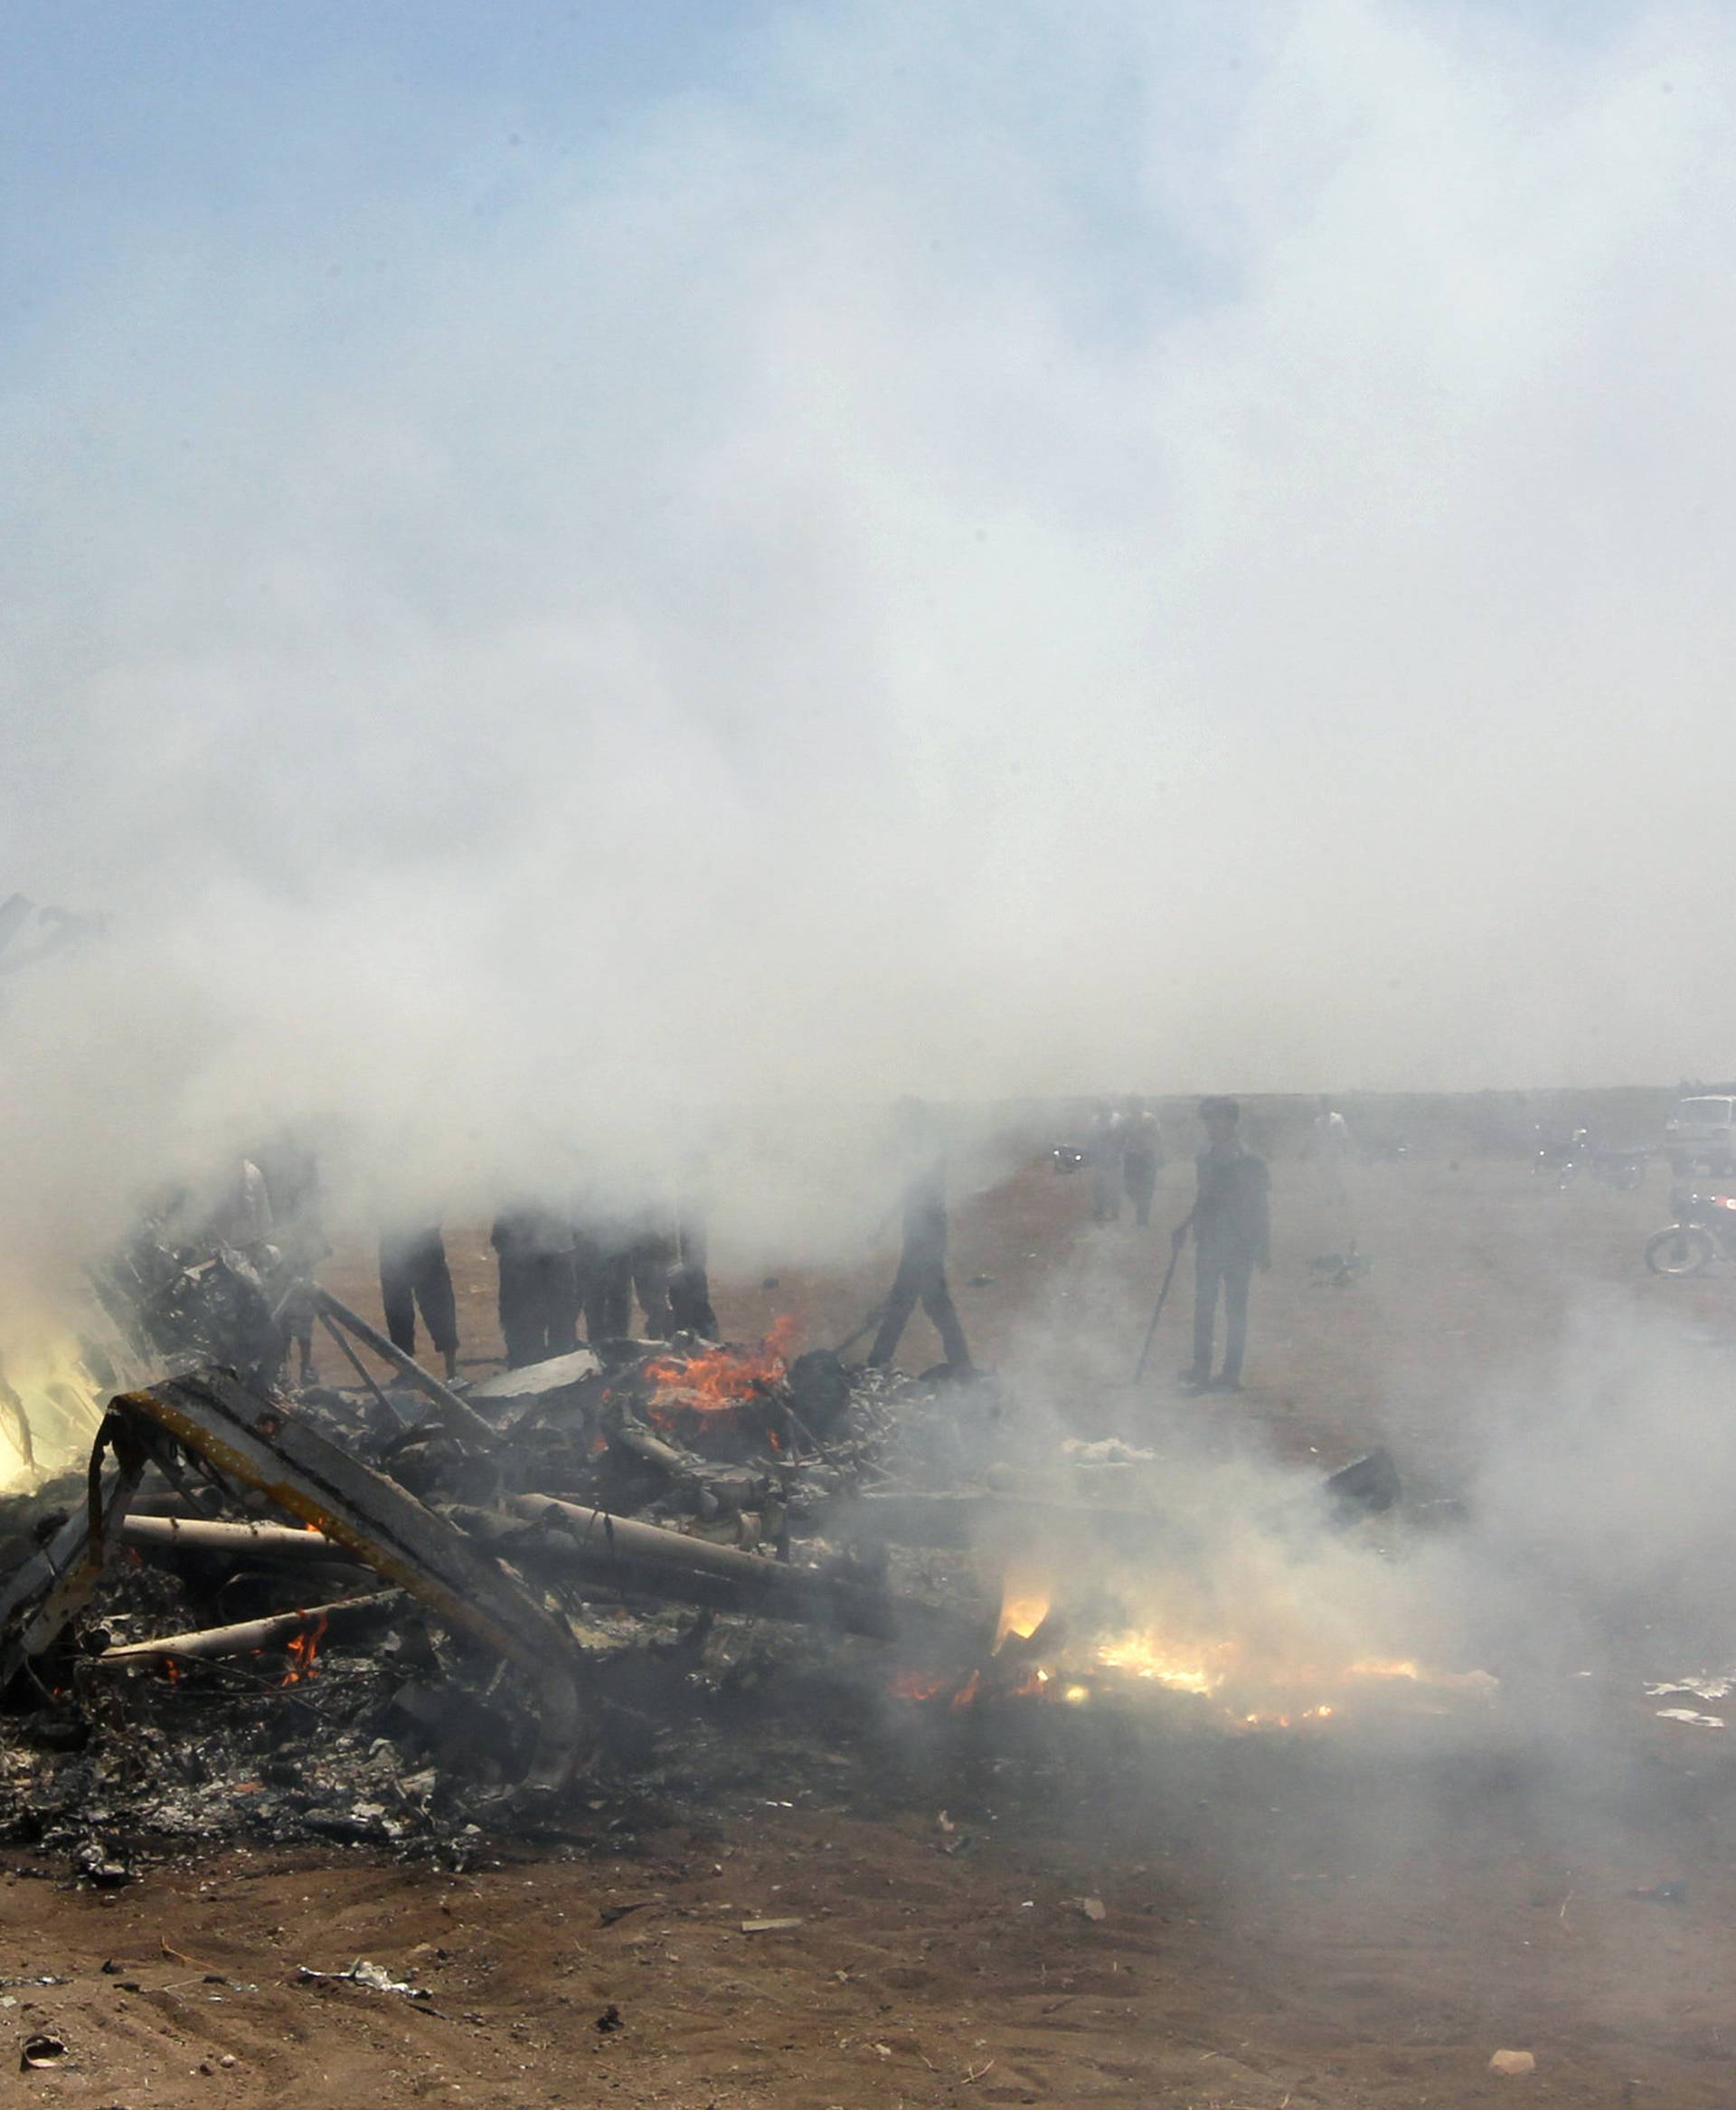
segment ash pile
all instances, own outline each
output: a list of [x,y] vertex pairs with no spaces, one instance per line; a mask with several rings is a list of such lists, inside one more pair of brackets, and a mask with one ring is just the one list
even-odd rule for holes
[[[462,1861],[490,1832],[561,1830],[628,1784],[640,1793],[678,1775],[758,1650],[792,1647],[904,1664],[967,1660],[993,1632],[994,1609],[953,1588],[913,1593],[883,1537],[863,1538],[857,1522],[875,1491],[932,1471],[993,1399],[936,1410],[929,1382],[847,1367],[827,1350],[790,1358],[778,1337],[750,1349],[697,1340],[605,1342],[459,1391],[434,1377],[311,1279],[274,1286],[233,1255],[102,1287],[131,1355],[171,1374],[112,1393],[85,1471],[0,1508],[0,1837],[65,1858],[90,1883],[121,1883],[138,1857],[223,1836],[339,1839]],[[288,1391],[277,1381],[286,1306],[295,1298],[345,1348],[357,1384]],[[371,1375],[362,1349],[392,1367],[390,1382]]]

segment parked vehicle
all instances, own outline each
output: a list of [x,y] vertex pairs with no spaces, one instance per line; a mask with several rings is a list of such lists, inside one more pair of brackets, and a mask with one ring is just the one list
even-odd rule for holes
[[1702,1190],[1677,1187],[1669,1197],[1675,1221],[1653,1235],[1646,1245],[1646,1263],[1653,1273],[1669,1277],[1702,1274],[1714,1261],[1736,1258],[1736,1191],[1712,1187]]
[[1664,1130],[1664,1149],[1673,1172],[1679,1178],[1702,1166],[1716,1178],[1736,1174],[1736,1095],[1705,1094],[1679,1099]]
[[1594,1145],[1587,1130],[1580,1128],[1563,1144],[1541,1143],[1533,1155],[1533,1172],[1540,1176],[1553,1177],[1563,1188],[1584,1175],[1622,1191],[1634,1191],[1641,1186],[1650,1150],[1613,1150]]
[[1560,1181],[1563,1187],[1582,1175],[1627,1193],[1640,1187],[1650,1152],[1644,1150],[1613,1150],[1588,1145],[1584,1150],[1567,1158],[1560,1167]]

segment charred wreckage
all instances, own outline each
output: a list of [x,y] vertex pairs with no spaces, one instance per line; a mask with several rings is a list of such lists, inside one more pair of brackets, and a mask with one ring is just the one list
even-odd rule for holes
[[[608,1341],[454,1390],[313,1279],[221,1243],[175,1244],[159,1221],[90,1275],[111,1334],[83,1360],[104,1406],[84,1471],[0,1503],[0,1834],[66,1851],[90,1881],[125,1880],[129,1839],[308,1834],[461,1856],[486,1827],[547,1827],[610,1775],[642,1780],[690,1741],[700,1715],[759,1677],[767,1632],[806,1632],[826,1661],[867,1652],[875,1692],[948,1700],[1034,1689],[1060,1637],[1057,1616],[1009,1610],[1005,1578],[1036,1555],[1059,1571],[1083,1544],[1147,1554],[1156,1524],[1148,1483],[1133,1499],[1120,1445],[1073,1445],[1068,1471],[1025,1477],[991,1468],[1002,1402],[992,1379],[958,1385],[848,1367],[830,1349],[792,1356],[782,1329],[751,1349],[701,1339]],[[288,1391],[278,1378],[289,1339],[311,1319],[341,1348],[356,1382]],[[1390,1464],[1377,1458],[1337,1477],[1328,1500],[1366,1513],[1396,1499]]]

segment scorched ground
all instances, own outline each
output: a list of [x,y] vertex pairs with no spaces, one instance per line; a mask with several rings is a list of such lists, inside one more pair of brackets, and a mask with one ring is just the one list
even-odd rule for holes
[[[654,1755],[642,1793],[590,1795],[540,1837],[476,1835],[447,1860],[409,1865],[373,1844],[175,1850],[112,1888],[18,1843],[0,1897],[0,1955],[15,2035],[64,2045],[14,2083],[22,2097],[84,2105],[413,2102],[764,2105],[1082,2103],[1368,2106],[1498,2100],[1712,2105],[1731,2100],[1727,1991],[1736,1962],[1735,1777],[1719,1733],[1662,1718],[1641,1678],[1670,1657],[1646,1607],[1629,1606],[1634,1677],[1596,1695],[1600,1730],[1626,1762],[1571,1794],[1519,1745],[1404,1716],[1346,1735],[1221,1736],[1167,1708],[939,1707],[896,1700],[798,1643],[743,1651],[734,1680]],[[1283,1453],[1328,1471],[1384,1441],[1419,1500],[1451,1501],[1479,1452],[1554,1363],[1585,1294],[1644,1311],[1665,1297],[1710,1358],[1727,1355],[1731,1330],[1721,1285],[1651,1282],[1634,1265],[1656,1197],[1543,1193],[1518,1168],[1409,1164],[1373,1169],[1363,1204],[1372,1273],[1340,1295],[1310,1280],[1307,1194],[1278,1174],[1280,1259],[1260,1313],[1246,1398],[1181,1407],[1165,1387],[1073,1402],[1079,1436],[1149,1438],[1176,1412],[1231,1415]],[[1116,1327],[1137,1349],[1166,1212],[1150,1235],[1080,1225],[1078,1193],[1035,1162],[961,1216],[956,1263],[974,1344],[986,1362],[1028,1354],[1034,1312],[1053,1368]],[[732,1338],[757,1340],[788,1315],[807,1340],[843,1337],[877,1292],[877,1271],[851,1280],[787,1273],[776,1290],[724,1282],[717,1298]],[[467,1341],[486,1333],[487,1274],[480,1242],[454,1242]],[[360,1247],[326,1278],[361,1305],[371,1256]],[[1489,2074],[1497,2048],[1534,2053],[1529,2077]]]

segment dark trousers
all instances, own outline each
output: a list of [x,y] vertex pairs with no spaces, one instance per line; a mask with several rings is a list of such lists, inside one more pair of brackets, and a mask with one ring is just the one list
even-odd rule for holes
[[401,1235],[382,1235],[380,1245],[380,1273],[382,1297],[388,1332],[394,1345],[406,1354],[415,1354],[417,1305],[434,1348],[443,1356],[456,1354],[458,1343],[453,1284],[440,1232],[437,1229]]
[[633,1289],[633,1257],[630,1248],[605,1246],[601,1242],[580,1234],[577,1261],[577,1287],[584,1315],[587,1336],[590,1342],[627,1338],[630,1331]]
[[1124,1160],[1123,1177],[1127,1192],[1135,1207],[1137,1222],[1139,1226],[1148,1226],[1156,1178],[1156,1160],[1150,1157],[1129,1153]]
[[1196,1279],[1194,1337],[1194,1368],[1203,1376],[1212,1369],[1217,1304],[1222,1288],[1225,1310],[1226,1331],[1222,1377],[1232,1381],[1240,1379],[1246,1345],[1248,1302],[1253,1264],[1251,1258],[1239,1252],[1222,1253],[1202,1246],[1196,1250]]
[[665,1238],[655,1235],[636,1242],[629,1255],[633,1289],[645,1313],[646,1336],[652,1339],[667,1339],[673,1329],[670,1299],[670,1244]]
[[499,1318],[510,1366],[519,1367],[572,1351],[577,1348],[578,1290],[571,1253],[515,1253],[509,1248],[499,1254]]
[[943,1255],[905,1251],[868,1358],[871,1367],[891,1364],[901,1339],[919,1300],[940,1335],[948,1367],[963,1372],[971,1368],[971,1360],[964,1332],[946,1281]]
[[673,1323],[677,1331],[690,1332],[710,1340],[720,1338],[719,1322],[711,1301],[707,1272],[703,1264],[684,1260],[669,1275],[668,1291]]

